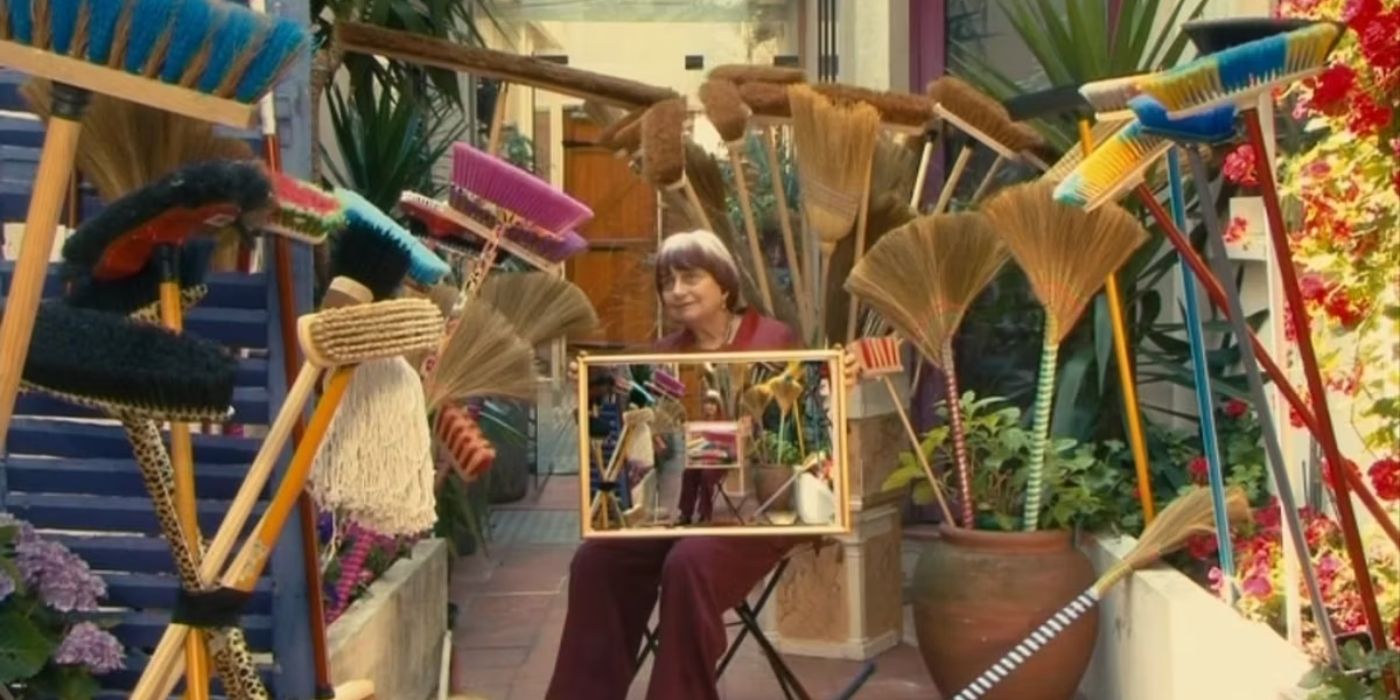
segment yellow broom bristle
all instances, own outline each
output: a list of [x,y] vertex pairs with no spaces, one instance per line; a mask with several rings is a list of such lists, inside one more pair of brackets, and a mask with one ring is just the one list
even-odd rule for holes
[[600,320],[586,293],[575,284],[562,277],[547,272],[525,272],[521,273],[498,273],[489,275],[479,291],[481,300],[490,305],[514,326],[517,334],[533,346],[559,338],[570,338],[596,330]]
[[[1068,177],[1085,159],[1082,147],[1076,142],[1047,170],[1043,173],[1040,179],[1050,182],[1059,183]],[[1091,136],[1092,144],[1096,146],[1103,145],[1128,123],[1130,119],[1107,119],[1095,123],[1091,130]]]
[[517,334],[513,325],[489,304],[476,298],[465,305],[450,336],[440,351],[436,367],[426,383],[425,398],[430,411],[452,402],[478,397],[533,398],[538,390],[533,346]]
[[971,212],[923,216],[886,234],[865,254],[846,281],[845,288],[875,310],[931,362],[940,367],[947,367],[946,349],[971,304],[1001,268],[1009,256],[1009,252],[984,215]]
[[[1101,593],[1125,576],[1152,564],[1181,547],[1193,536],[1215,534],[1214,507],[1209,488],[1197,486],[1178,497],[1157,515],[1144,531],[1135,546],[1122,561],[1099,578],[1094,587]],[[1231,486],[1226,490],[1225,499],[1228,521],[1234,525],[1247,520],[1251,514],[1247,496],[1240,486]]]
[[748,130],[749,109],[742,99],[738,88],[733,82],[712,78],[701,85],[698,91],[698,96],[705,110],[706,115],[724,142],[735,143],[744,140]]
[[827,255],[839,241],[850,233],[858,214],[865,187],[865,172],[873,156],[879,128],[879,112],[873,107],[864,103],[847,106],[837,106],[807,85],[794,85],[787,89],[793,115],[792,138],[802,192],[802,204],[811,225]]
[[[1245,101],[1277,84],[1297,79],[1322,68],[1340,36],[1341,27],[1331,22],[1320,22],[1288,33],[1279,37],[1270,37],[1258,41],[1287,41],[1283,64],[1273,64],[1254,55],[1258,43],[1243,44],[1215,54],[1205,56],[1185,65],[1143,77],[1138,84],[1138,89],[1154,98],[1166,108],[1172,118],[1187,116],[1227,101]],[[1222,81],[1221,60],[1250,63],[1231,73],[1248,78],[1228,87]]]
[[664,189],[673,189],[683,183],[685,171],[684,160],[684,137],[685,121],[688,115],[686,104],[682,97],[659,102],[651,106],[641,120],[641,145],[643,153],[643,174],[650,183]]
[[1056,186],[1053,199],[1064,204],[1093,210],[1142,181],[1144,172],[1172,146],[1169,139],[1143,132],[1140,122],[1134,120],[1096,148]]
[[1117,270],[1148,237],[1142,225],[1124,209],[1112,204],[1091,212],[1055,202],[1051,197],[1053,184],[1037,181],[1012,186],[996,194],[982,208],[1029,280],[1047,315],[1047,342],[1060,342],[1071,330],[1085,307],[1110,274]]

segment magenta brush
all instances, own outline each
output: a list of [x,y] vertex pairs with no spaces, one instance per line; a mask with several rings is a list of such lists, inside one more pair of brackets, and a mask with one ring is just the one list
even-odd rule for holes
[[575,230],[567,230],[558,233],[524,220],[518,219],[512,222],[502,222],[488,204],[478,197],[467,191],[454,188],[450,199],[452,214],[473,219],[487,229],[501,228],[503,238],[523,248],[548,261],[556,263],[561,262],[588,248],[587,242]]
[[590,208],[539,178],[501,159],[477,149],[466,143],[459,142],[453,145],[453,186],[506,211],[547,231],[560,233],[579,227],[594,217]]

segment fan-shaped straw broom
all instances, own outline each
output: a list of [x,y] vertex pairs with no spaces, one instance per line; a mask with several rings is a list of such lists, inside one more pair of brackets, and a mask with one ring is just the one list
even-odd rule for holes
[[571,337],[595,331],[599,323],[599,318],[590,300],[581,288],[566,279],[547,272],[499,273],[487,279],[481,288],[480,298],[510,322],[519,336],[533,346],[562,337]]
[[[1093,585],[1032,632],[1019,644],[954,696],[952,700],[976,700],[992,690],[995,685],[1005,679],[1080,617],[1098,604],[1106,592],[1133,573],[1155,563],[1168,554],[1182,547],[1191,536],[1213,533],[1214,514],[1211,495],[1207,489],[1193,486],[1193,489],[1169,504],[1147,528],[1132,551],[1121,561],[1098,578]],[[1230,521],[1237,522],[1248,519],[1250,512],[1245,493],[1238,487],[1231,487],[1226,507]]]
[[538,386],[533,346],[518,334],[514,325],[489,304],[476,297],[466,303],[451,333],[444,343],[425,386],[425,397],[429,411],[434,411],[449,402],[485,395],[526,399],[533,397]]
[[[848,236],[859,218],[855,259],[859,261],[865,238],[864,226],[868,210],[868,188],[880,120],[879,111],[867,104],[836,105],[806,85],[798,84],[787,88],[792,115],[793,141],[802,193],[802,205],[809,227],[815,234],[820,246],[822,265],[819,289],[829,285],[831,257],[838,242]],[[849,313],[855,315],[854,303]]]
[[1053,201],[1054,184],[1039,181],[1016,185],[998,193],[982,208],[1026,275],[1046,314],[1042,355],[1035,402],[1035,415],[1025,504],[1024,529],[1033,532],[1038,526],[1043,478],[1058,347],[1107,278],[1147,239],[1147,233],[1138,221],[1118,205],[1106,205],[1091,213]]
[[[995,234],[988,219],[979,212],[922,216],[900,228],[885,234],[854,269],[846,282],[846,289],[866,302],[917,348],[921,355],[945,374],[956,467],[959,475],[964,526],[973,527],[975,517],[970,482],[971,477],[952,346],[953,339],[968,308],[1008,259],[1008,251],[1002,239]],[[921,455],[920,445],[913,446]]]

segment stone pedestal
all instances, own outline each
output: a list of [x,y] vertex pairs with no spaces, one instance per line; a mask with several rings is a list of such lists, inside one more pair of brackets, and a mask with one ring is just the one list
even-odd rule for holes
[[907,401],[907,383],[896,382],[896,398],[892,398],[883,382],[864,382],[849,398],[849,457],[853,531],[815,552],[806,547],[796,553],[763,613],[765,630],[781,652],[828,658],[866,660],[898,644],[902,638],[901,491],[882,491],[883,480],[896,468],[899,453],[909,449],[909,441],[894,405]]

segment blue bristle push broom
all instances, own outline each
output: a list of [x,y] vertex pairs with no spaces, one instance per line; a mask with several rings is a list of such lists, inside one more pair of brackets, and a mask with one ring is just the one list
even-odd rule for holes
[[73,172],[83,113],[92,92],[139,100],[150,106],[216,123],[245,128],[253,124],[255,100],[267,91],[309,43],[309,33],[294,21],[271,19],[233,3],[204,0],[37,0],[5,3],[0,12],[0,65],[52,81],[52,116],[48,124],[26,220],[25,229],[0,328],[0,442],[3,446],[10,424],[66,189]]

